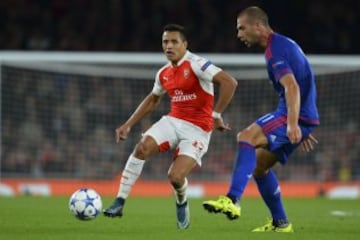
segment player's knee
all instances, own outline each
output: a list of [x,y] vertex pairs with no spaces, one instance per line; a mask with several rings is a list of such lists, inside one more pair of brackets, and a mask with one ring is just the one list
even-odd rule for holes
[[262,166],[256,166],[255,171],[254,169],[253,176],[256,178],[260,178],[265,176],[269,170]]
[[136,146],[134,150],[134,155],[136,158],[143,159],[147,158],[151,153],[152,152],[150,147],[149,147],[145,144],[143,142],[139,142]]
[[169,172],[168,173],[168,178],[171,183],[175,188],[180,187],[181,187],[183,182],[185,178],[185,176],[179,172],[171,171]]
[[240,141],[243,142],[247,142],[252,143],[253,137],[250,131],[249,131],[245,129],[245,130],[242,131],[237,134],[237,141],[240,142]]

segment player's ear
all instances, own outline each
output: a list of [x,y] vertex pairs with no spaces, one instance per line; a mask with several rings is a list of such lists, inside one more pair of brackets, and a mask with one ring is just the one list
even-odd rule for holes
[[186,40],[183,42],[186,49],[187,49],[188,45],[188,42]]
[[257,20],[256,22],[255,20],[255,25],[258,29],[259,28],[263,26],[262,22]]

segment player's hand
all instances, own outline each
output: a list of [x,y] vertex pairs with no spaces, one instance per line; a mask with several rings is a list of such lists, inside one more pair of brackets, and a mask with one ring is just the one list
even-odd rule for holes
[[315,145],[319,143],[317,139],[311,134],[303,140],[301,144],[301,148],[303,152],[309,152],[313,150],[315,146]]
[[131,129],[128,125],[124,124],[125,125],[122,125],[115,130],[115,133],[116,143],[119,143],[120,140],[124,140],[127,139],[128,133],[129,133]]
[[222,117],[221,117],[217,119],[214,119],[214,128],[220,131],[228,131],[232,129],[230,127],[229,124],[225,124]]
[[289,125],[288,123],[287,130],[287,135],[289,139],[292,144],[296,144],[300,142],[302,138],[302,133],[300,128],[297,124],[293,125]]

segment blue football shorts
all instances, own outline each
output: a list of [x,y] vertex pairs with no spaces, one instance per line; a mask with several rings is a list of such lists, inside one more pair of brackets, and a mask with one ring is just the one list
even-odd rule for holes
[[[281,164],[285,164],[293,151],[299,146],[301,142],[297,144],[292,144],[289,139],[287,135],[287,115],[282,115],[276,112],[272,112],[264,115],[256,120],[255,123],[259,125],[262,128],[263,132],[267,138],[268,144],[266,148],[277,156]],[[306,124],[299,123],[299,126],[302,132],[302,142],[313,130],[314,126],[304,125]]]

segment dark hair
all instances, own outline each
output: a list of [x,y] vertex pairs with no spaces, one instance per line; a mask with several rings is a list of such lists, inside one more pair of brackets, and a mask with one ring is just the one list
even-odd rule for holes
[[186,41],[187,39],[185,29],[183,26],[176,24],[168,24],[164,26],[163,30],[164,32],[166,31],[175,32],[179,32],[181,37],[184,40],[182,41]]
[[238,15],[238,17],[246,15],[248,18],[250,22],[259,21],[264,25],[266,26],[270,26],[269,25],[268,17],[264,10],[256,6],[251,6],[241,11]]

